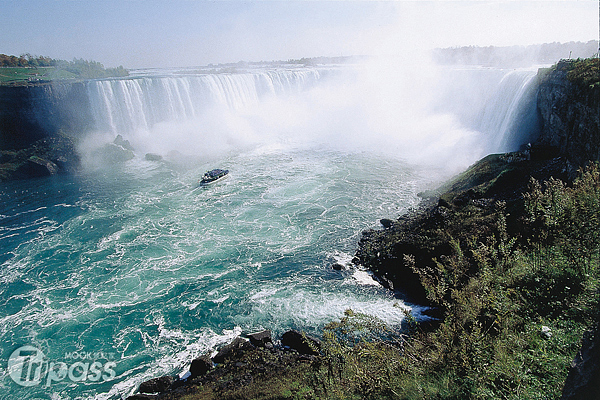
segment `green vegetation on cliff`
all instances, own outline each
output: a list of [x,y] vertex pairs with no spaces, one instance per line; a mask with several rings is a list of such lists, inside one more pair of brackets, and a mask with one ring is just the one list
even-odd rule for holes
[[[491,199],[494,183],[515,168],[508,162],[505,169],[497,169],[497,157],[488,157],[469,170],[453,187],[474,181],[476,186],[460,191],[446,193],[432,211],[417,218],[419,239],[399,227],[396,235],[368,236],[362,247],[362,258],[376,270],[384,264],[389,270],[408,268],[417,274],[429,301],[441,311],[439,328],[431,331],[416,332],[398,358],[406,365],[393,382],[403,383],[394,389],[402,398],[559,398],[570,363],[579,347],[582,333],[598,319],[600,200],[600,177],[597,166],[588,167],[570,186],[559,179],[549,178],[543,184],[532,178],[523,196],[506,196],[507,201]],[[503,182],[502,187],[506,193],[517,194],[524,180],[516,179]],[[547,176],[562,169],[539,163],[532,171]],[[536,163],[520,161],[520,169],[535,167]],[[430,256],[429,262],[416,264],[414,253],[418,254],[422,262]],[[393,251],[382,259],[382,251]],[[389,258],[397,259],[394,266]],[[404,253],[393,253],[394,248]]]
[[600,58],[588,58],[590,59],[578,60],[572,64],[567,74],[568,79],[573,82],[584,87],[593,88],[597,87],[600,83]]

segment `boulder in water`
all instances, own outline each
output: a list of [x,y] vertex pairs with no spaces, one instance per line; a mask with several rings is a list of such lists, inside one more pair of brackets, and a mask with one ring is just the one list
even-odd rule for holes
[[231,343],[223,347],[219,351],[212,359],[215,363],[222,363],[229,359],[233,358],[243,353],[244,351],[253,349],[254,347],[249,341],[240,337],[236,337]]
[[108,143],[96,151],[95,153],[100,159],[103,163],[108,164],[119,163],[127,161],[133,159],[135,155],[132,150],[126,148],[120,145],[113,143]]
[[151,153],[146,153],[145,156],[145,160],[150,161],[160,161],[164,158],[162,156],[157,154]]
[[127,397],[127,400],[153,400],[158,398],[158,396],[157,395],[149,394],[137,394]]
[[125,149],[133,151],[134,150],[133,147],[128,140],[125,140],[119,133],[115,139],[113,142],[113,143],[122,147]]
[[204,355],[193,360],[189,369],[190,373],[190,377],[193,378],[204,375],[213,368],[213,363],[208,355]]
[[381,225],[385,228],[388,229],[392,227],[395,221],[388,219],[385,218],[380,220]]

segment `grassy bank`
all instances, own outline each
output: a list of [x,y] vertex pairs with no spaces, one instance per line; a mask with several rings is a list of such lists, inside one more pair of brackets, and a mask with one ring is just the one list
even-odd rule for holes
[[48,79],[50,75],[56,68],[50,67],[31,68],[15,67],[4,67],[0,69],[0,84],[13,84],[30,82],[31,80]]

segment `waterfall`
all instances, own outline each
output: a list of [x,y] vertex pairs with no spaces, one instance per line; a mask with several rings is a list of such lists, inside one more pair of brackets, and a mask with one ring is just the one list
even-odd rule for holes
[[512,70],[476,67],[446,68],[441,67],[423,71],[396,64],[380,69],[369,65],[341,66],[258,68],[236,73],[224,72],[204,73],[180,71],[174,72],[156,70],[128,78],[90,81],[86,84],[96,132],[104,133],[107,141],[119,134],[130,140],[138,151],[166,154],[171,151],[202,156],[258,145],[281,144],[297,146],[328,146],[336,150],[387,152],[411,162],[427,164],[433,163],[460,168],[489,153],[515,150],[537,131],[535,70]]
[[504,75],[486,104],[480,118],[479,130],[490,136],[489,150],[498,152],[515,150],[521,144],[529,140],[537,130],[536,93],[535,78],[537,72],[529,70],[515,70]]
[[461,66],[445,68],[440,74],[438,98],[433,111],[453,114],[465,128],[480,133],[480,140],[485,153],[503,152],[517,150],[521,144],[531,141],[538,131],[536,104],[537,82],[537,68],[513,69],[490,68],[474,66]]
[[140,130],[148,130],[159,122],[188,120],[196,117],[211,106],[224,106],[232,110],[239,110],[245,107],[258,104],[261,99],[271,95],[279,95],[301,91],[311,87],[322,78],[324,72],[317,69],[303,69],[301,70],[272,70],[243,73],[225,73],[173,76],[151,76],[122,79],[88,81],[87,86],[97,130],[106,132],[126,134]]

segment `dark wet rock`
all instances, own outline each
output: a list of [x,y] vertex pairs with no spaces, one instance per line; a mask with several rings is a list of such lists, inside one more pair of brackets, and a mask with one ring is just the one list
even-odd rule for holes
[[[599,84],[586,85],[569,78],[569,72],[577,62],[573,60],[561,60],[553,69],[538,72],[539,86],[537,97],[537,107],[541,126],[539,136],[532,145],[531,152],[531,160],[549,159],[559,156],[564,157],[574,164],[580,166],[591,160],[600,161],[600,115],[598,111],[600,102],[600,88]],[[591,77],[598,73],[597,64],[585,75]]]
[[54,137],[41,139],[29,147],[21,150],[4,150],[0,151],[0,181],[16,179],[22,179],[46,177],[62,173],[71,173],[76,171],[79,166],[79,157],[76,152],[74,143],[72,139],[61,135]]
[[127,400],[151,400],[158,399],[158,396],[156,395],[144,394],[137,394],[127,397]]
[[164,158],[162,156],[157,154],[151,153],[146,153],[145,156],[145,160],[150,161],[160,161]]
[[133,147],[128,140],[125,140],[119,133],[113,142],[115,144],[124,148],[125,149],[132,151],[135,149]]
[[192,378],[204,375],[213,368],[213,363],[211,359],[208,355],[204,355],[193,360],[189,370]]
[[318,355],[321,347],[321,341],[313,337],[307,335],[295,330],[291,330],[286,332],[282,336],[281,342],[283,346],[286,346],[297,351],[301,354]]
[[[211,361],[206,355],[194,360],[190,369],[190,377],[186,379],[175,380],[169,386],[167,390],[157,395],[140,393],[127,399],[175,399],[194,395],[208,389],[212,391],[217,398],[233,398],[230,392],[239,393],[244,387],[257,382],[269,382],[274,377],[278,377],[291,371],[296,371],[301,364],[311,364],[318,366],[320,362],[320,356],[316,353],[310,354],[302,353],[302,346],[306,347],[305,351],[313,351],[306,344],[306,340],[310,341],[313,347],[318,347],[321,343],[316,339],[307,337],[296,331],[290,331],[282,341],[289,345],[290,334],[301,345],[293,345],[300,349],[294,350],[271,342],[271,330],[266,330],[249,334],[257,342],[264,343],[264,347],[255,346],[245,339],[238,337],[219,351],[220,355],[214,357],[221,362],[213,366]],[[196,368],[197,360],[201,360],[202,369],[210,368],[204,372],[196,374],[191,372]],[[140,385],[140,392],[145,388]]]
[[393,220],[387,219],[383,218],[385,219],[381,219],[380,222],[383,227],[387,229],[391,228],[393,226],[394,222]]
[[540,144],[532,145],[529,151],[531,159],[535,161],[540,160],[549,160],[559,156],[560,150],[558,146],[546,145]]
[[394,289],[394,285],[393,281],[386,276],[384,275],[380,276],[376,276],[376,280],[385,288],[393,291]]
[[245,339],[240,337],[236,337],[231,343],[221,348],[218,352],[212,359],[215,363],[222,363],[229,359],[233,358],[239,355],[245,351],[253,349],[255,347],[249,341]]
[[332,269],[339,271],[344,269],[344,266],[339,263],[333,263],[332,265]]
[[16,152],[14,151],[0,151],[0,164],[9,163],[13,161],[16,155]]
[[26,179],[31,178],[46,177],[58,174],[58,166],[51,161],[37,156],[32,156],[22,165],[18,168],[15,173],[17,177]]
[[155,378],[151,379],[140,384],[139,388],[139,392],[146,394],[158,393],[162,393],[168,390],[175,380],[175,378],[171,376],[161,376],[163,377]]
[[267,343],[272,343],[271,331],[269,330],[265,330],[253,333],[252,333],[248,335],[251,344],[257,347],[265,347]]
[[441,197],[438,201],[438,206],[440,207],[449,208],[453,207],[448,203],[448,201],[442,198]]

